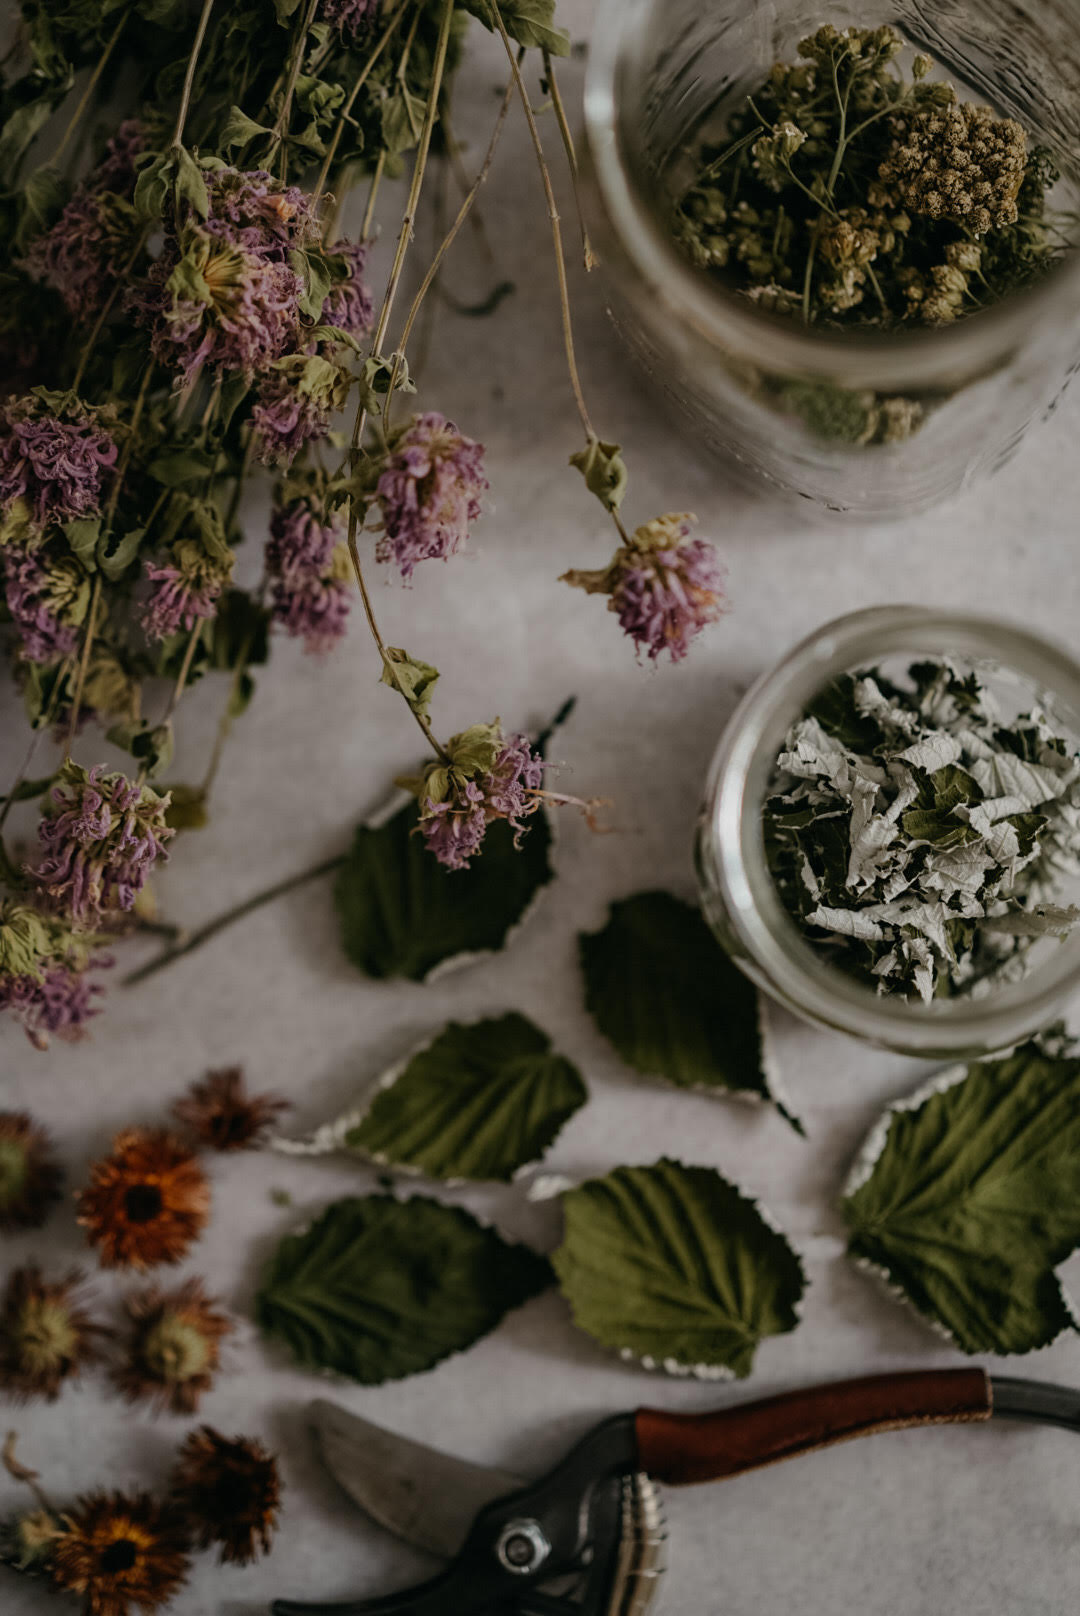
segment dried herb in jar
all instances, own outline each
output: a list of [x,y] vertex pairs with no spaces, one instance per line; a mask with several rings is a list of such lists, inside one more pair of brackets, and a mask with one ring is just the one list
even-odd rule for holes
[[843,676],[824,690],[790,731],[777,761],[774,789],[765,807],[766,852],[782,900],[806,938],[831,963],[883,993],[931,999],[984,991],[1027,974],[1034,944],[1068,934],[1080,921],[1080,908],[1061,903],[1063,887],[1080,880],[1080,755],[1037,707],[1006,724],[979,676],[945,661],[913,663],[903,683],[894,683],[878,670]]
[[798,62],[775,64],[768,78],[729,118],[722,142],[700,147],[697,175],[677,206],[675,240],[691,261],[716,273],[765,310],[796,317],[806,324],[882,327],[943,326],[1017,291],[1043,275],[1065,249],[1064,223],[1047,207],[1047,195],[1059,178],[1048,151],[1030,146],[1023,126],[959,95],[953,85],[930,77],[932,60],[916,53],[908,70],[899,61],[905,42],[892,27],[839,30],[828,24],[800,43]]

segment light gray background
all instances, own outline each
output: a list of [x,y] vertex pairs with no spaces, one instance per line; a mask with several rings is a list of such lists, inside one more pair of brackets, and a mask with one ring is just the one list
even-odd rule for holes
[[[800,1329],[761,1347],[752,1381],[734,1389],[660,1379],[612,1360],[574,1328],[554,1293],[513,1314],[492,1338],[429,1374],[380,1389],[338,1388],[341,1402],[379,1421],[480,1461],[539,1471],[596,1417],[643,1402],[692,1411],[822,1378],[961,1360],[844,1260],[834,1200],[853,1151],[883,1103],[908,1091],[927,1069],[773,1017],[778,1059],[811,1136],[804,1143],[774,1114],[643,1085],[623,1069],[583,1012],[574,936],[601,924],[609,900],[657,884],[691,895],[691,831],[706,763],[739,691],[774,658],[826,618],[865,604],[919,598],[1001,614],[1073,643],[1080,609],[1074,553],[1080,480],[1076,392],[989,486],[917,523],[865,530],[814,528],[738,489],[661,418],[607,326],[601,284],[574,276],[578,331],[593,414],[601,433],[625,443],[633,481],[625,510],[633,524],[664,510],[695,510],[728,559],[733,610],[679,669],[642,670],[601,604],[555,581],[568,565],[602,565],[613,547],[609,525],[565,460],[581,441],[561,362],[544,206],[519,116],[514,118],[482,205],[499,261],[519,292],[487,322],[442,313],[422,397],[486,443],[493,493],[470,555],[375,592],[386,635],[442,668],[434,718],[444,734],[499,712],[509,726],[535,725],[573,691],[581,705],[554,748],[564,789],[614,798],[616,834],[596,838],[570,813],[561,818],[557,885],[508,953],[427,987],[367,982],[342,959],[326,882],[278,903],[136,991],[115,990],[90,1042],[35,1055],[14,1025],[0,1029],[3,1104],[26,1106],[54,1130],[76,1185],[120,1125],[159,1122],[169,1101],[208,1067],[243,1061],[254,1084],[292,1097],[297,1131],[337,1114],[391,1060],[448,1019],[519,1009],[535,1018],[586,1074],[594,1098],[557,1143],[548,1165],[576,1177],[667,1154],[717,1167],[761,1197],[804,1252],[811,1282]],[[889,1435],[712,1488],[669,1495],[672,1567],[664,1607],[683,1616],[802,1616],[1065,1612],[1076,1607],[1080,1443],[1059,1432],[1008,1427]],[[213,1161],[215,1219],[189,1266],[236,1310],[238,1330],[202,1416],[227,1432],[262,1433],[282,1454],[288,1493],[274,1557],[246,1571],[200,1563],[175,1616],[255,1616],[275,1594],[335,1598],[389,1591],[431,1568],[358,1516],[312,1459],[304,1427],[304,1403],[327,1388],[260,1343],[248,1318],[257,1273],[278,1238],[338,1195],[370,1188],[372,1175],[356,1165],[254,1155]],[[417,738],[407,714],[384,687],[358,612],[348,643],[323,663],[282,642],[229,746],[208,829],[180,840],[157,888],[165,914],[187,924],[341,848],[396,771],[415,763]],[[10,1412],[23,1453],[59,1500],[98,1483],[157,1485],[190,1421],[127,1411],[94,1375],[55,1404]],[[457,100],[457,120],[476,161],[504,78],[498,51],[477,36]],[[182,706],[176,779],[199,777],[224,691],[207,681]],[[556,1213],[528,1206],[517,1189],[459,1195],[513,1234],[554,1244]],[[84,1251],[68,1207],[40,1234],[6,1242],[9,1265],[39,1254],[54,1269]],[[482,294],[491,276],[470,235],[449,267],[449,285],[467,300]],[[1080,1345],[1072,1339],[1009,1369],[1050,1378],[1080,1377]],[[45,1616],[54,1598],[0,1571],[4,1616]],[[3,695],[4,779],[11,778],[26,737],[11,693]],[[100,1276],[101,1306],[113,1308],[126,1282]],[[563,75],[575,109],[582,72],[577,61]],[[264,508],[252,507],[251,551],[262,542]],[[0,1509],[16,1504],[18,1489],[0,1475]],[[562,7],[582,35],[589,5]],[[431,235],[428,215],[418,232],[418,265]],[[273,1204],[273,1188],[291,1192],[293,1210]]]

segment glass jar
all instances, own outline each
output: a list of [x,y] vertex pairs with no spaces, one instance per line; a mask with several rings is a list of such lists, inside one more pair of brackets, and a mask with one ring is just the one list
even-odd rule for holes
[[[942,0],[930,8],[909,0],[892,5],[822,6],[819,0],[788,0],[769,6],[693,0],[600,0],[590,56],[585,103],[595,227],[614,295],[613,316],[655,383],[712,447],[779,490],[864,519],[906,515],[929,507],[1007,461],[1030,424],[1050,412],[1080,360],[1080,253],[1072,252],[1034,286],[949,326],[901,333],[830,331],[769,315],[684,259],[671,241],[669,172],[699,128],[751,94],[777,59],[795,60],[799,41],[826,20],[839,28],[890,23],[964,88],[1020,121],[1034,142],[1051,148],[1074,200],[1080,193],[1080,4],[1075,0]],[[893,434],[914,427],[901,441],[868,442],[866,436]]]
[[703,908],[708,921],[736,963],[763,990],[803,1018],[898,1052],[926,1058],[977,1057],[1012,1045],[1049,1024],[1080,983],[1080,929],[1049,948],[1020,982],[994,986],[985,998],[955,997],[922,1002],[881,995],[827,962],[804,937],[782,903],[767,860],[762,816],[786,735],[816,695],[841,674],[877,666],[894,659],[951,658],[974,669],[989,687],[1013,693],[1017,712],[1038,703],[1075,748],[1080,751],[1080,667],[1062,651],[1013,625],[914,606],[887,606],[858,612],[834,621],[811,635],[754,685],[733,715],[711,766],[697,839],[697,864]]

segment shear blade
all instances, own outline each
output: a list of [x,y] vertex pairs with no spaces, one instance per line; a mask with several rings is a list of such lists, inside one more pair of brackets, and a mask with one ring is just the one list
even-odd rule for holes
[[476,1465],[391,1432],[328,1401],[319,1399],[310,1406],[311,1422],[323,1460],[330,1472],[354,1502],[380,1525],[412,1545],[448,1560],[460,1553],[477,1513],[486,1505],[528,1484],[511,1473]]

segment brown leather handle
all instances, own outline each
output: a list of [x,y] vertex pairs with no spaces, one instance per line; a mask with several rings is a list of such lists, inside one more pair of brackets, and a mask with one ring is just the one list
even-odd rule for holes
[[657,1480],[674,1485],[693,1484],[726,1478],[841,1442],[882,1431],[933,1424],[989,1420],[992,1412],[992,1391],[988,1376],[981,1368],[891,1374],[844,1381],[782,1395],[702,1416],[672,1414],[643,1408],[635,1416],[640,1467]]

